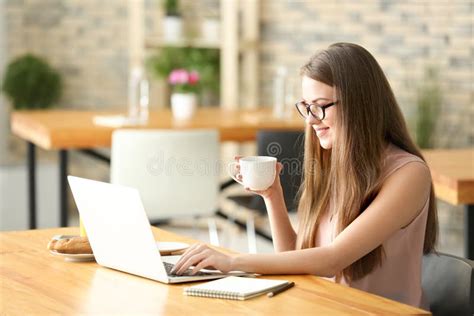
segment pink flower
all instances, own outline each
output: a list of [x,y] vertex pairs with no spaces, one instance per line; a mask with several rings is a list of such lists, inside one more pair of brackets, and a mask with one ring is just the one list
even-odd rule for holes
[[196,93],[200,91],[200,87],[197,83],[199,82],[200,78],[199,74],[196,70],[190,71],[185,70],[187,69],[175,69],[170,72],[168,79],[168,83],[174,87],[172,87],[174,92],[185,93]]
[[188,83],[189,79],[189,75],[187,71],[184,69],[174,69],[170,74],[168,78],[169,83],[173,85],[180,84],[184,84]]
[[200,79],[199,74],[197,71],[192,71],[188,72],[187,70],[183,69],[175,69],[169,74],[168,81],[171,85],[184,85],[188,84],[190,85],[194,85],[199,82]]
[[200,79],[199,76],[198,72],[194,71],[191,71],[189,74],[189,84],[193,85],[197,83],[199,80]]

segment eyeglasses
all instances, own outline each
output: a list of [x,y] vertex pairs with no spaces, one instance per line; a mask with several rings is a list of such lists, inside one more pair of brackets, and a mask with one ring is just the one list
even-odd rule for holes
[[298,111],[301,115],[303,117],[306,119],[309,115],[311,112],[311,115],[315,118],[320,121],[324,120],[325,116],[326,109],[338,103],[338,101],[335,101],[330,103],[323,106],[314,103],[308,104],[304,101],[302,100],[296,103],[295,102],[295,106]]

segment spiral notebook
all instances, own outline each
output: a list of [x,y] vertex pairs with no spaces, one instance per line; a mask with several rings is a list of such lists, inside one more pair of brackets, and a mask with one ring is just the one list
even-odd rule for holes
[[266,293],[279,288],[289,282],[285,280],[276,280],[262,279],[239,277],[231,276],[225,278],[189,287],[184,288],[184,295],[207,297],[227,299],[240,300],[248,299]]

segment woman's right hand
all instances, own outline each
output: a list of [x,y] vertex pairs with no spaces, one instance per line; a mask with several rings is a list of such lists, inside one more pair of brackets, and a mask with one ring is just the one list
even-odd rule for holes
[[[246,187],[245,188],[246,191],[259,195],[266,200],[276,196],[279,194],[283,195],[283,192],[280,180],[280,173],[283,169],[283,165],[279,162],[277,162],[276,165],[276,170],[275,177],[274,181],[270,187],[264,190],[251,190],[250,188]],[[236,166],[237,172],[236,178],[242,181],[242,177],[240,173],[240,169],[239,160],[242,156],[235,156],[234,158],[237,162]]]

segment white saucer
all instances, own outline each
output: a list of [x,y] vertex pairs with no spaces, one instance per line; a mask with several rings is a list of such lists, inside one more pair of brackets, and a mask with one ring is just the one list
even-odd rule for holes
[[161,255],[166,255],[170,254],[174,252],[183,250],[189,247],[189,244],[180,242],[157,242],[157,246],[159,250]]
[[50,253],[56,256],[64,257],[65,261],[77,262],[94,261],[95,259],[93,254],[72,254],[60,253],[56,251],[50,250]]

